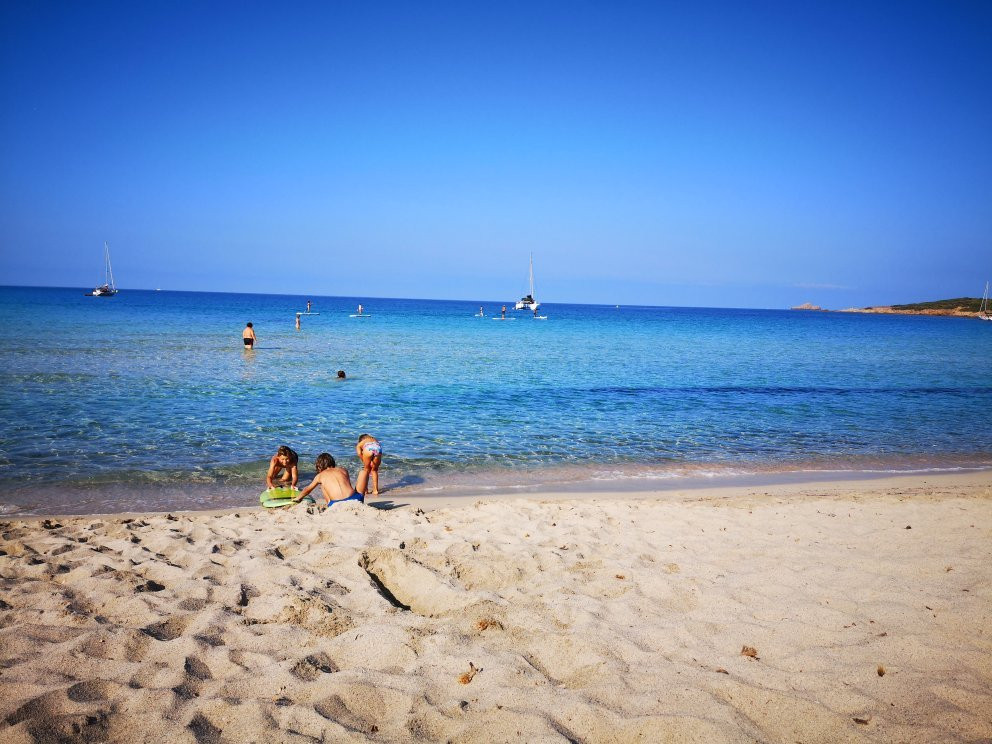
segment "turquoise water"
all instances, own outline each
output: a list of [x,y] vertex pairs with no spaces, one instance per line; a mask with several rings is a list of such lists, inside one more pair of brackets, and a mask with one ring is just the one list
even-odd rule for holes
[[[386,449],[382,483],[403,496],[440,490],[506,488],[591,479],[638,479],[812,470],[877,471],[990,466],[992,461],[986,422],[992,409],[992,325],[970,319],[747,310],[546,305],[547,321],[512,312],[513,322],[474,317],[480,305],[498,314],[497,302],[361,299],[371,318],[350,318],[360,298],[309,297],[319,315],[303,316],[301,331],[294,330],[294,313],[305,309],[307,297],[124,290],[112,299],[84,297],[82,289],[1,288],[0,293],[0,413],[6,423],[0,439],[0,470],[10,486],[0,501],[4,511],[109,511],[250,503],[260,489],[267,459],[281,443],[299,451],[305,473],[319,452],[327,450],[354,472],[354,442],[360,432],[375,433]],[[255,351],[242,350],[240,331],[250,319],[260,339]]]

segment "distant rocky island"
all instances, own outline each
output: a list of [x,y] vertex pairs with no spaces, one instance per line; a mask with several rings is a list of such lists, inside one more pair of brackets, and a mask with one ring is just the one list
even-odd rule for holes
[[821,307],[807,302],[801,305],[796,306],[789,308],[792,310],[819,311],[825,310]]

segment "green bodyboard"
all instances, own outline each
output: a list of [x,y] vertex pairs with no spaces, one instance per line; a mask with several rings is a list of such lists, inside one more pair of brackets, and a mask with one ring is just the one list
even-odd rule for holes
[[299,490],[287,487],[279,487],[277,488],[267,489],[260,494],[260,502],[262,507],[267,508],[278,508],[292,505],[294,497],[298,496]]

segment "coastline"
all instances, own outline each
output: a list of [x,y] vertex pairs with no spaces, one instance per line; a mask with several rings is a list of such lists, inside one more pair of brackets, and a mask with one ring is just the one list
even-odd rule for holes
[[744,742],[749,741],[969,741],[992,736],[992,659],[986,615],[992,596],[992,472],[978,472],[744,487],[637,492],[548,493],[446,502],[442,496],[389,510],[342,504],[319,516],[300,510],[266,513],[260,508],[163,515],[4,519],[0,617],[1,738],[12,741],[70,736],[111,741],[150,740],[351,739],[501,741],[535,740]]
[[[382,507],[394,503],[434,509],[436,504],[461,505],[472,499],[539,498],[595,498],[607,492],[633,498],[679,499],[681,494],[749,488],[812,487],[830,488],[862,483],[867,489],[886,479],[909,479],[992,473],[992,455],[936,458],[902,458],[894,459],[862,458],[772,467],[767,465],[702,463],[658,466],[621,464],[586,466],[551,466],[532,470],[496,469],[455,473],[428,479],[393,476],[388,466],[383,472]],[[50,517],[139,515],[172,513],[222,513],[257,508],[261,484],[253,478],[250,482],[236,481],[222,482],[43,484],[9,488],[0,509],[0,519],[21,519]],[[300,484],[307,484],[314,474],[304,469],[300,474]]]
[[879,307],[855,308],[847,308],[835,311],[826,311],[830,312],[874,314],[911,315],[976,318],[980,317],[980,312],[976,312],[954,309],[932,309],[912,310],[900,309],[889,306],[881,306]]

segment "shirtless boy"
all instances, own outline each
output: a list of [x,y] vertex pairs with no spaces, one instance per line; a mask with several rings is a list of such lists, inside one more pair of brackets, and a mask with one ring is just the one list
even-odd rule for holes
[[363,494],[368,492],[368,483],[370,476],[374,495],[379,496],[378,473],[382,458],[382,448],[380,443],[372,436],[368,434],[361,434],[356,445],[356,452],[362,463],[363,469],[357,482],[362,483],[364,474],[364,488],[358,488]]
[[275,479],[281,474],[279,481],[282,486],[288,485],[295,488],[298,482],[298,456],[296,452],[287,446],[280,446],[274,456],[270,460],[270,464],[266,476],[266,484],[269,489],[275,488]]
[[253,324],[249,321],[243,331],[243,341],[245,349],[252,349],[254,345],[257,341],[255,333],[253,329]]
[[312,482],[300,492],[294,499],[297,503],[305,498],[319,485],[321,489],[325,506],[338,502],[352,500],[364,503],[364,496],[361,490],[368,485],[364,469],[357,480],[358,489],[353,489],[346,469],[342,467],[337,467],[334,458],[327,452],[321,454],[316,458],[315,465],[316,475]]

